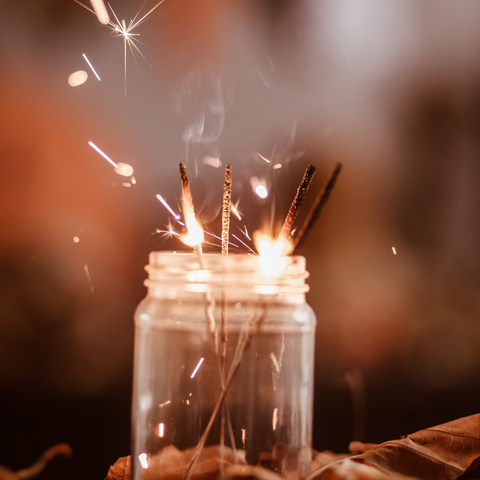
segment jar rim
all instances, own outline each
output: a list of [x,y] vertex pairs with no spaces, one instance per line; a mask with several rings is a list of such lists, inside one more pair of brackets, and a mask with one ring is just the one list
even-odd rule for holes
[[149,275],[146,285],[150,286],[161,283],[177,284],[181,283],[190,284],[216,285],[224,287],[247,288],[251,286],[272,286],[285,287],[289,290],[307,292],[308,288],[304,281],[309,275],[306,269],[306,261],[304,256],[287,256],[281,257],[279,262],[267,262],[259,256],[244,254],[235,254],[225,255],[212,253],[199,255],[195,253],[162,251],[152,251],[149,256],[149,264],[145,268]]

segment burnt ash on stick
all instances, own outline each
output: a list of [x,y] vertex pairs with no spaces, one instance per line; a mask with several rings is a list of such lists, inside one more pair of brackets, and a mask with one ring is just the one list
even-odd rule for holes
[[314,175],[316,171],[316,166],[308,165],[306,169],[302,180],[299,186],[295,197],[291,205],[288,213],[285,220],[281,231],[281,235],[289,240],[291,238],[291,234],[292,228],[301,206],[306,195]]
[[305,220],[297,234],[294,241],[294,254],[298,252],[298,251],[304,243],[307,237],[317,220],[334,187],[339,174],[342,168],[342,163],[337,163],[325,182],[321,190],[317,196]]

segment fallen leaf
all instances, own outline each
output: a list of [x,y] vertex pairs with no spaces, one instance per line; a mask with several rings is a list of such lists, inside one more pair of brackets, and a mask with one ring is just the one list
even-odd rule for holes
[[379,445],[354,442],[351,446],[352,450],[360,450],[364,452],[327,465],[309,475],[308,480],[357,480],[370,479],[375,480],[397,478],[413,478],[425,480],[454,480],[464,473],[476,467],[480,461],[480,413],[420,431],[401,439],[386,442]]

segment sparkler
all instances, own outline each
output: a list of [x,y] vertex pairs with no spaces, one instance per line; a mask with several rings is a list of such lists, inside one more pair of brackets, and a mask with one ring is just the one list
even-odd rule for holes
[[298,214],[300,208],[306,195],[314,175],[316,171],[316,166],[308,165],[306,169],[302,180],[299,186],[295,197],[292,203],[283,225],[281,232],[281,235],[288,239],[291,237],[292,233],[291,233],[293,224]]
[[296,253],[305,241],[307,236],[317,220],[323,207],[329,198],[332,190],[334,186],[342,168],[342,163],[337,163],[327,179],[310,210],[295,239],[294,244],[294,253]]

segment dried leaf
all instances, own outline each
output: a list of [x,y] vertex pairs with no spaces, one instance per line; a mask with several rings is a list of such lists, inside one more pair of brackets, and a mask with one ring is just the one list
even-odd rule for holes
[[361,454],[336,462],[321,468],[310,475],[309,480],[338,480],[347,479],[351,480],[405,478],[416,478],[424,480],[454,480],[464,473],[476,467],[480,461],[480,413],[417,432],[402,439],[385,442],[379,445],[363,444],[356,442],[350,447],[354,450],[364,450]]
[[126,457],[122,457],[117,460],[114,465],[111,466],[105,479],[106,480],[131,480],[131,455]]
[[[196,449],[197,448],[193,448],[181,451],[170,444],[159,453],[148,458],[148,468],[144,473],[142,478],[146,480],[182,480],[189,464]],[[220,472],[221,462],[220,458],[221,454],[219,445],[205,447],[192,477],[193,480],[212,480],[218,477]],[[111,466],[105,480],[131,480],[131,456],[120,458],[115,464]],[[233,465],[233,451],[229,448],[225,448],[223,465],[226,467]]]

